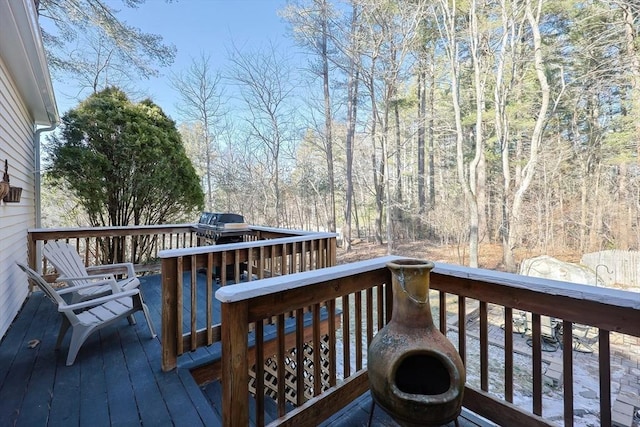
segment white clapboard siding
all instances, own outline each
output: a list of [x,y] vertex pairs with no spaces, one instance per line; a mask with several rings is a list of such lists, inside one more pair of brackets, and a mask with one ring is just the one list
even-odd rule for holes
[[4,161],[8,159],[10,185],[24,188],[20,203],[5,203],[0,200],[0,337],[4,336],[12,321],[24,302],[28,292],[26,278],[16,265],[16,261],[27,262],[27,229],[35,226],[35,189],[33,131],[33,121],[2,58],[0,58],[0,180],[4,171]]

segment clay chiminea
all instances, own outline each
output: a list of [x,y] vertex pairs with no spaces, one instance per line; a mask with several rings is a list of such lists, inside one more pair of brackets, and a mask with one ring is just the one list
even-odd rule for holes
[[408,426],[435,426],[445,424],[457,419],[461,411],[466,375],[460,355],[450,341],[434,326],[429,301],[430,272],[434,267],[433,262],[407,259],[394,261],[386,264],[392,273],[393,308],[391,321],[377,333],[368,348],[368,373],[371,392],[375,403],[379,405],[399,423]]

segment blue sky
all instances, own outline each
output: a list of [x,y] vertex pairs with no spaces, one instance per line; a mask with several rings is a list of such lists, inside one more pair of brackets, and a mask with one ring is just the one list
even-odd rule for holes
[[[169,3],[163,0],[147,0],[145,4],[136,9],[121,7],[120,1],[113,1],[113,6],[121,9],[118,16],[129,24],[146,32],[161,35],[166,43],[175,45],[177,49],[176,62],[169,68],[160,69],[161,77],[138,81],[137,87],[165,110],[173,119],[178,120],[175,110],[175,94],[168,82],[168,77],[172,72],[177,73],[189,66],[193,58],[199,57],[201,53],[210,54],[213,67],[223,69],[226,65],[227,50],[233,42],[238,47],[254,47],[266,45],[271,41],[283,49],[292,50],[293,42],[286,37],[286,25],[276,12],[287,4],[285,0],[180,0]],[[57,89],[57,99],[60,115],[74,107],[78,103],[63,94],[71,92],[57,82],[53,82]]]

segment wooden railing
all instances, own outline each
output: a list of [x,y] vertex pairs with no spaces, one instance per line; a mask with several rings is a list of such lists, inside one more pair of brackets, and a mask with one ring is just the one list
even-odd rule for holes
[[[554,425],[548,416],[549,398],[561,401],[564,426],[572,426],[574,422],[574,398],[576,379],[573,373],[589,362],[598,390],[594,408],[589,408],[603,426],[612,425],[612,396],[622,396],[620,385],[612,386],[612,364],[621,363],[619,359],[629,357],[631,367],[638,363],[637,347],[640,334],[640,296],[634,293],[437,263],[431,277],[434,320],[459,350],[468,372],[463,407],[501,425],[537,426]],[[378,259],[221,288],[215,294],[222,304],[222,405],[224,425],[263,425],[270,422],[275,425],[317,425],[368,390],[366,363],[366,345],[390,317],[390,275],[384,265],[397,256]],[[306,375],[298,368],[297,378],[305,377],[305,382],[297,381],[285,369],[288,360],[294,359],[297,367],[304,366],[303,349],[310,345],[314,350],[326,346],[326,352],[313,351],[313,375]],[[266,380],[262,366],[265,360],[275,361],[276,369],[269,371],[278,387],[273,411],[269,399],[264,397]],[[592,354],[579,353],[574,328],[590,328],[594,335]],[[545,319],[554,319],[558,345],[551,359],[546,351]],[[275,317],[276,355],[263,351],[265,327]],[[330,322],[340,318],[340,328],[329,328],[326,344],[321,343],[320,328],[322,311]],[[255,393],[248,391],[250,363],[255,360]],[[321,366],[328,366],[328,390],[321,382]],[[521,319],[529,319],[523,334],[515,333]],[[631,354],[625,354],[625,346],[618,347],[617,342],[630,342]],[[287,398],[293,394],[286,388],[295,388],[296,401],[292,405]],[[313,315],[311,325],[304,321],[308,307]],[[310,327],[313,331],[311,343],[303,337]],[[305,399],[304,387],[310,388],[314,397]],[[255,400],[255,411],[249,411],[251,398]],[[555,363],[560,372],[557,376],[550,367]],[[296,338],[294,343],[289,339],[292,327]]]
[[55,278],[54,271],[40,254],[42,244],[52,240],[63,240],[73,245],[82,257],[86,266],[90,266],[118,262],[130,262],[134,263],[138,272],[159,272],[160,265],[158,253],[162,250],[195,247],[198,243],[195,224],[176,224],[170,225],[111,227],[92,227],[41,229],[28,229],[28,244],[29,264],[34,270],[43,272],[48,281]]
[[162,325],[163,371],[177,367],[177,357],[187,352],[209,346],[220,341],[221,329],[218,307],[214,307],[214,289],[234,283],[246,282],[334,266],[336,262],[336,236],[332,233],[300,233],[295,237],[285,237],[285,230],[272,230],[255,227],[255,236],[264,239],[239,243],[162,251],[158,254],[161,260],[162,288]]

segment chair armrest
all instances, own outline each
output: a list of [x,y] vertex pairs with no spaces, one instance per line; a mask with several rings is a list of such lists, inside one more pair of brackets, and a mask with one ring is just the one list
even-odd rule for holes
[[[93,288],[103,286],[110,286],[113,293],[120,293],[121,290],[113,276],[111,277],[105,278],[88,283],[80,285],[71,285],[65,288],[57,290],[56,291],[58,294],[63,295],[69,293],[76,292],[83,289]],[[56,280],[64,282],[69,282],[75,280],[82,280],[87,279],[88,275],[87,277],[67,278],[60,277]],[[105,277],[103,276],[97,276],[100,277]]]
[[109,301],[116,300],[118,299],[135,295],[139,293],[139,289],[131,289],[133,290],[126,291],[97,298],[78,303],[67,305],[58,305],[58,311],[60,312],[75,311],[73,310],[88,308],[97,306]]
[[110,273],[108,274],[87,275],[85,276],[71,276],[61,275],[55,280],[59,281],[68,282],[78,280],[94,280],[98,281],[107,280],[111,280],[116,281],[115,276]]
[[116,270],[127,270],[127,277],[136,277],[135,269],[133,263],[126,262],[124,263],[119,263],[98,265],[89,267],[87,267],[87,272],[92,273],[90,272],[95,272],[103,270],[111,271]]

